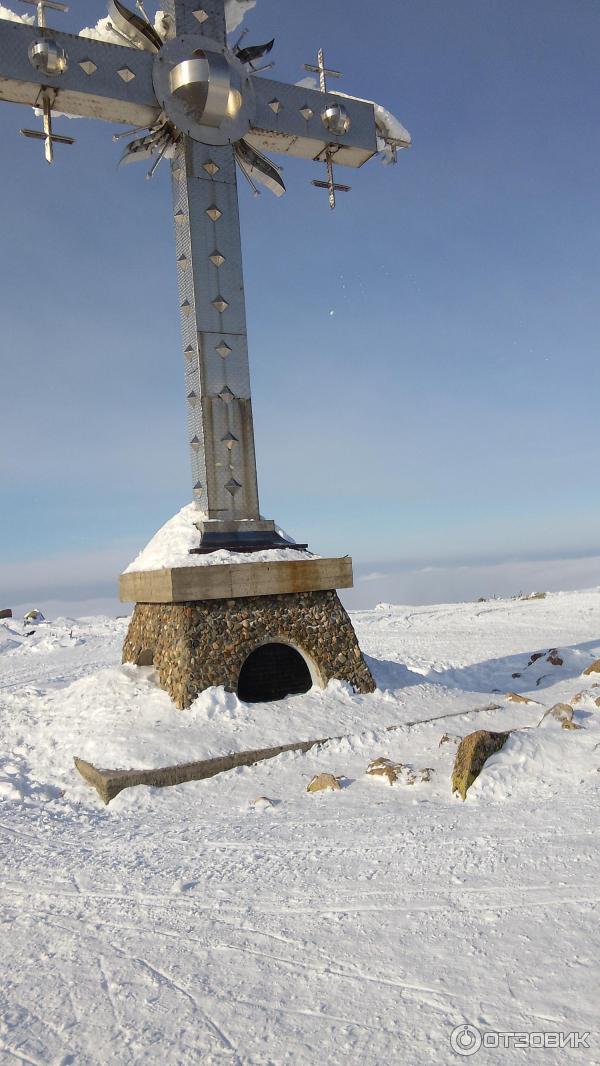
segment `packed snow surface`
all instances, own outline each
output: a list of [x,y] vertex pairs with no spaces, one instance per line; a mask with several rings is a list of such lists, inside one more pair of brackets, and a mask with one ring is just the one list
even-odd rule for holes
[[[583,676],[583,670],[600,656],[600,589],[539,599],[425,607],[380,606],[352,617],[377,682],[377,692],[359,697],[341,682],[275,703],[247,705],[218,688],[202,694],[189,711],[177,711],[155,683],[152,669],[119,665],[127,619],[98,618],[0,621],[0,835],[1,841],[0,1062],[37,1064],[237,1063],[442,1064],[461,1061],[449,1047],[452,1028],[466,1022],[486,1032],[591,1033],[587,1049],[482,1049],[472,1060],[482,1064],[600,1062],[598,1031],[599,884],[600,674]],[[105,808],[72,767],[74,754],[104,766],[151,766],[284,741],[341,736],[306,755],[292,754],[204,781],[163,790],[130,788]],[[450,772],[459,737],[481,727],[516,731],[486,766],[463,803],[450,794]],[[380,755],[405,764],[395,786],[366,776],[367,764]],[[554,720],[537,727],[546,708],[571,700],[578,729],[565,731]],[[307,795],[309,779],[324,771],[342,778],[342,791]],[[523,693],[533,702],[511,703],[507,692]]]
[[300,551],[293,548],[282,548],[246,553],[221,550],[204,555],[191,555],[189,550],[199,546],[200,535],[195,523],[203,518],[203,514],[193,502],[182,508],[179,512],[164,524],[138,556],[126,569],[125,573],[180,567],[220,565],[234,563],[269,562],[309,559],[319,558],[312,553]]

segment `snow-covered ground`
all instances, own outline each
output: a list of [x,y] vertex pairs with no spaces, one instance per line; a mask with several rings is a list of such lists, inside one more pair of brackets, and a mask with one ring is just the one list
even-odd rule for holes
[[[600,652],[600,589],[528,600],[422,607],[381,607],[352,616],[379,687],[373,695],[358,697],[341,683],[278,703],[248,706],[218,689],[203,694],[189,712],[175,710],[154,683],[151,670],[118,665],[127,619],[56,619],[37,625],[0,621],[0,836],[1,842],[0,1061],[40,1064],[217,1063],[446,1063],[462,1061],[449,1046],[453,1027],[468,1022],[484,1032],[591,1032],[589,1048],[528,1050],[482,1048],[474,1062],[600,1063],[598,1027],[600,854],[598,848],[598,787],[600,783],[600,675],[580,676]],[[149,766],[290,740],[343,735],[322,748],[163,791],[137,787],[121,794],[106,808],[72,768],[74,754],[106,766]],[[450,794],[450,772],[458,738],[477,728],[520,728],[488,763],[463,804]],[[407,772],[394,787],[365,775],[368,761],[383,754],[416,771],[433,768],[429,783]],[[575,731],[537,725],[546,707],[575,698]],[[321,770],[344,778],[341,792],[306,794],[306,783]],[[509,691],[528,694],[535,704],[507,701]],[[268,796],[273,806],[252,805],[258,796]]]

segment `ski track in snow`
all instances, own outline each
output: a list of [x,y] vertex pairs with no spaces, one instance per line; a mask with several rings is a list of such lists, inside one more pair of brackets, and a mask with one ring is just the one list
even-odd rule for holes
[[[502,1031],[591,1031],[589,1050],[480,1050],[474,1063],[600,1063],[598,1028],[600,712],[594,678],[581,671],[600,654],[600,590],[549,595],[545,600],[411,607],[382,606],[352,616],[380,688],[372,696],[356,696],[342,683],[279,703],[247,706],[217,688],[201,695],[189,712],[176,711],[154,682],[152,670],[118,665],[127,619],[57,619],[29,627],[16,620],[0,621],[0,843],[3,859],[0,869],[0,1061],[48,1066],[77,1064],[298,1063],[380,1064],[395,1059],[415,1065],[461,1061],[450,1049],[449,1034],[459,1022]],[[305,755],[291,752],[269,762],[167,790],[130,789],[105,808],[71,766],[75,753],[103,765],[158,765],[277,742],[343,733],[343,737]],[[477,728],[520,729],[488,763],[464,804],[450,795],[449,777],[458,738]],[[364,776],[368,761],[379,754],[434,771],[431,782],[391,787]],[[537,725],[545,709],[582,691],[573,732]],[[310,796],[304,790],[313,774],[325,770],[345,776],[342,792]],[[532,652],[558,648],[564,666],[529,662]],[[503,698],[508,691],[526,693],[536,704],[512,704]],[[273,808],[255,812],[249,802],[263,794],[273,799]]]

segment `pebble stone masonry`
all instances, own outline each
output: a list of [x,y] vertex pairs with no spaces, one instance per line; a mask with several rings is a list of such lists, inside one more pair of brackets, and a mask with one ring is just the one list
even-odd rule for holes
[[374,691],[375,683],[361,654],[351,622],[334,590],[172,604],[136,604],[124,646],[123,662],[154,664],[161,685],[179,708],[189,707],[199,693],[208,687],[222,685],[229,691],[236,691],[241,668],[248,656],[267,642],[289,644],[301,653],[311,672],[313,683],[324,687],[333,677],[349,682],[358,692],[366,693]]

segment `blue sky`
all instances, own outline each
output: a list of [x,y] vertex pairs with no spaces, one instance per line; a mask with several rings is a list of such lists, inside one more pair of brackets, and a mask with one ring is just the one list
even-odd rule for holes
[[[507,560],[532,560],[554,560],[596,555],[600,542],[600,505],[595,483],[600,321],[600,122],[600,2],[594,0],[417,0],[366,5],[355,0],[260,1],[245,21],[254,42],[276,35],[274,78],[296,81],[321,44],[331,65],[343,71],[342,90],[381,101],[413,134],[414,146],[391,168],[374,161],[342,176],[353,188],[333,214],[310,180],[320,175],[316,164],[283,159],[288,194],[280,200],[240,188],[261,510],[321,553],[352,553],[359,573],[494,566]],[[25,109],[0,105],[1,318],[0,461],[0,592],[15,599],[112,597],[116,572],[190,496],[168,168],[149,184],[142,165],[115,171],[119,150],[106,123],[61,121],[78,144],[57,150],[57,165],[48,169],[38,144],[18,136],[18,129],[35,121]],[[104,15],[104,5],[91,0],[51,22],[74,30]],[[413,598],[445,598],[443,581],[433,591],[410,587]],[[452,579],[452,596],[471,590]],[[600,580],[594,563],[584,581]]]

